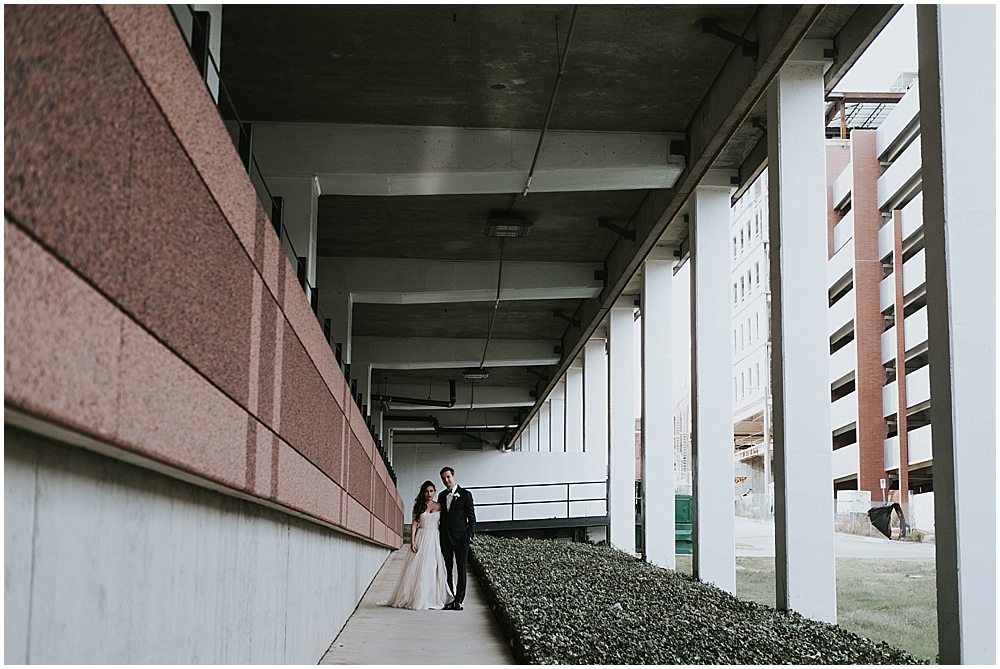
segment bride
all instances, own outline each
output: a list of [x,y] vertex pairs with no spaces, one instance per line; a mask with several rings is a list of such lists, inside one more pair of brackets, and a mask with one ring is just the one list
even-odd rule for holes
[[386,605],[417,610],[442,609],[455,598],[447,584],[447,574],[440,543],[439,526],[442,506],[435,500],[435,485],[430,481],[424,481],[415,500],[410,549],[407,553],[397,585]]

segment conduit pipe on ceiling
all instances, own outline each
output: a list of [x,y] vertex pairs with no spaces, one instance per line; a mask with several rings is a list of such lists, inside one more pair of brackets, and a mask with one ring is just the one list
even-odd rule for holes
[[[546,132],[549,125],[559,87],[565,68],[569,48],[576,21],[579,5],[574,5],[566,40],[558,66],[557,74],[550,100],[523,191],[522,196],[527,196]],[[484,367],[487,352],[496,319],[500,298],[502,272],[503,254],[505,239],[501,239],[500,260],[498,270],[497,293],[492,317],[490,322],[482,359],[480,365],[480,369]],[[517,194],[515,193],[511,201],[510,214],[514,210]],[[558,48],[558,30],[557,32],[557,50]]]
[[414,398],[386,395],[378,393],[372,393],[371,397],[374,402],[381,402],[425,406],[448,408],[454,407],[456,403],[456,380],[449,380],[450,393],[450,397],[449,401],[418,398]]
[[434,416],[412,416],[390,415],[383,415],[383,421],[392,422],[422,422],[430,424],[437,434],[456,434],[466,436],[487,445],[487,440],[483,439],[474,433],[491,432],[503,432],[510,428],[487,428],[468,430],[466,428],[448,427],[444,427],[440,426],[439,422]]

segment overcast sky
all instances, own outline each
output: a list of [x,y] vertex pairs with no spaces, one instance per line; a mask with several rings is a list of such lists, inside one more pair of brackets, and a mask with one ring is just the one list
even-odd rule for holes
[[888,92],[890,86],[902,72],[916,72],[918,68],[915,5],[910,4],[903,6],[848,72],[834,90],[838,92]]

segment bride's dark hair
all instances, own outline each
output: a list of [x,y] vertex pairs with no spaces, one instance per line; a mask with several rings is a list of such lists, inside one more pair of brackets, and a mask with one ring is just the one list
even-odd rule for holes
[[413,516],[414,520],[419,520],[420,515],[427,509],[427,503],[425,497],[425,492],[428,487],[434,488],[435,486],[433,482],[427,479],[420,487],[420,491],[416,497],[413,512]]

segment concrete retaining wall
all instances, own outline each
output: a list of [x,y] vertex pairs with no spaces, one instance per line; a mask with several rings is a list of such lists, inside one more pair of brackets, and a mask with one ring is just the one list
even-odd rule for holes
[[68,447],[6,425],[5,437],[5,663],[218,664],[230,663],[316,664],[346,621],[387,556],[389,550],[319,525],[88,451]]

